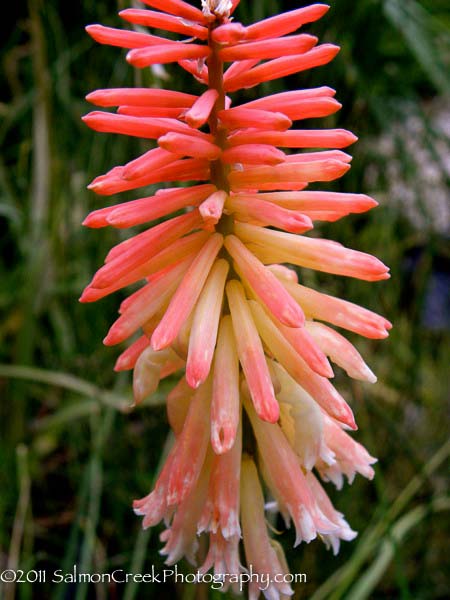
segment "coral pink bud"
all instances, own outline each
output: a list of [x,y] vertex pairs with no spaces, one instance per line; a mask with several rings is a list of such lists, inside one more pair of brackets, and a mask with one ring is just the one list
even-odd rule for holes
[[[163,249],[167,247],[169,242],[163,245],[163,235],[166,241],[168,240],[174,241],[192,229],[196,229],[201,226],[201,222],[199,212],[194,210],[159,224],[151,228],[112,247],[105,258],[105,263],[108,263],[119,258],[123,258],[128,259],[128,256],[123,256],[125,251],[132,250],[135,246],[137,252],[142,252],[141,244],[145,245],[151,240],[156,243],[156,248],[153,246],[150,258]],[[166,224],[166,228],[161,226]],[[143,264],[140,260],[138,264]]]
[[377,380],[375,375],[365,363],[361,356],[354,346],[345,338],[337,332],[330,328],[320,323],[310,322],[307,327],[308,331],[314,339],[323,352],[330,356],[331,360],[343,368],[349,376],[359,380],[367,381],[374,384]]
[[178,61],[178,65],[194,76],[194,78],[202,84],[209,85],[209,75],[208,68],[203,61],[199,61],[187,59],[182,60]]
[[98,289],[88,284],[83,291],[78,301],[82,303],[87,303],[94,302],[118,290],[111,286],[107,288],[102,289]]
[[196,100],[197,96],[190,94],[169,90],[146,88],[112,88],[110,89],[102,89],[92,92],[86,96],[86,100],[98,106],[105,107],[118,106],[123,104],[144,107],[149,106],[173,108],[188,108],[192,106]]
[[191,127],[196,128],[200,127],[206,123],[210,116],[212,110],[220,94],[215,89],[209,89],[201,95],[184,115],[184,119]]
[[[106,223],[119,228],[129,227],[148,222],[189,206],[197,206],[217,189],[212,184],[202,184],[194,186],[183,188],[162,189],[156,195],[132,201],[111,207],[112,210],[108,211],[105,218]],[[96,221],[98,224],[98,217]]]
[[190,135],[169,132],[159,138],[158,141],[159,146],[174,154],[172,155],[188,156],[210,160],[215,160],[220,156],[221,150],[220,148],[206,139],[198,138],[194,138]]
[[262,200],[277,204],[281,207],[292,210],[307,211],[335,211],[341,213],[362,213],[378,205],[377,202],[368,196],[361,194],[355,194],[321,191],[303,191],[301,192],[282,192],[258,194],[239,194],[233,197],[243,198],[250,202]]
[[247,29],[239,23],[229,22],[219,26],[212,30],[211,36],[214,42],[220,44],[234,44],[239,42],[245,39],[247,34]]
[[175,442],[170,451],[156,482],[154,490],[149,494],[143,498],[133,502],[133,509],[135,514],[144,516],[143,525],[144,529],[155,525],[163,518],[167,515],[167,503],[166,501],[167,487],[172,462],[177,451],[177,443]]
[[255,293],[268,308],[274,316],[289,327],[302,327],[305,321],[304,313],[273,274],[253,255],[237,237],[233,235],[229,235],[225,239],[224,245],[235,262],[240,275],[247,281]]
[[[189,488],[189,492],[178,504],[170,526],[160,534],[160,540],[166,543],[160,553],[167,556],[165,564],[172,565],[185,556],[190,563],[194,565],[199,546],[196,525],[201,516],[202,511],[207,495],[208,481],[210,473],[210,456],[208,454],[193,488]],[[166,523],[169,523],[170,519],[166,519]]]
[[250,39],[263,39],[272,37],[285,35],[294,31],[306,23],[310,23],[319,19],[329,10],[329,6],[324,4],[315,4],[295,10],[286,12],[282,14],[263,20],[247,27],[247,37]]
[[118,372],[133,369],[135,365],[137,360],[141,354],[149,345],[151,341],[144,335],[140,337],[123,352],[121,354],[118,358],[113,369]]
[[[164,181],[195,181],[206,180],[210,178],[209,162],[205,159],[195,158],[188,158],[175,161],[170,164],[155,171],[152,177],[148,177],[147,182],[151,179],[150,183]],[[142,179],[136,181],[142,181]]]
[[245,43],[225,48],[219,51],[219,58],[225,62],[237,60],[259,59],[260,60],[264,59],[277,58],[281,56],[294,55],[300,54],[309,50],[317,43],[318,38],[314,36],[306,34],[276,39]]
[[128,189],[136,184],[132,183],[130,187],[130,183],[122,179],[123,170],[123,166],[117,166],[106,173],[95,178],[87,187],[87,189],[91,190],[100,195],[106,195],[114,193],[118,191],[123,191],[121,188]]
[[87,188],[100,195],[112,195],[124,191],[131,190],[146,186],[163,181],[169,181],[176,178],[180,181],[199,180],[204,180],[209,178],[209,165],[207,161],[203,159],[187,159],[183,160],[174,160],[169,164],[135,179],[129,180],[123,178],[124,167],[115,167],[105,175],[97,177]]
[[172,40],[139,32],[129,31],[113,28],[96,24],[85,27],[88,33],[96,42],[129,49],[145,47],[157,44],[165,44],[169,45],[174,43]]
[[[292,120],[296,120],[310,118],[324,117],[332,114],[336,112],[341,108],[341,104],[333,98],[325,97],[319,97],[317,98],[286,102],[281,105],[276,106],[271,110],[276,110],[284,114]],[[268,108],[264,110],[270,110],[269,106]]]
[[93,279],[92,285],[99,288],[111,286],[117,279],[124,276],[132,269],[142,265],[172,242],[201,224],[201,219],[197,211],[192,212],[164,222],[114,247],[108,255],[108,261],[97,273]]
[[283,131],[289,128],[292,124],[291,120],[283,114],[278,112],[272,112],[256,109],[249,109],[238,107],[226,110],[219,111],[218,116],[222,124],[229,129],[249,128],[278,130]]
[[233,62],[230,66],[225,72],[223,78],[224,83],[241,74],[247,72],[251,68],[261,62],[257,59],[248,59],[250,60],[239,61]]
[[273,423],[277,421],[279,416],[279,406],[274,394],[273,386],[262,346],[242,285],[236,280],[230,280],[226,287],[227,296],[230,309],[238,354],[249,389],[252,400],[259,418]]
[[296,104],[305,100],[318,100],[325,97],[333,97],[336,93],[334,89],[326,86],[324,86],[317,88],[313,88],[283,92],[255,99],[242,105],[243,107],[250,108],[257,108],[265,110],[276,110],[282,112],[293,108]]
[[310,217],[312,221],[326,221],[333,222],[338,220],[343,217],[348,215],[348,212],[324,211],[304,211]]
[[160,148],[154,148],[124,166],[122,173],[122,178],[128,180],[138,179],[139,178],[145,176],[148,171],[156,170],[170,164],[176,159],[175,155]]
[[219,531],[225,539],[232,539],[241,534],[239,522],[240,476],[242,449],[242,426],[239,425],[234,445],[228,452],[214,456],[209,484],[210,500],[204,511],[198,529],[198,533],[207,530],[215,533]]
[[212,228],[218,222],[222,215],[224,205],[227,197],[227,193],[221,190],[215,192],[204,201],[199,207],[199,211],[205,223],[205,225]]
[[275,231],[243,223],[236,223],[235,230],[237,235],[246,243],[252,245],[252,250],[264,263],[285,262],[322,271],[370,281],[376,281],[389,278],[388,268],[381,261],[370,255],[347,248],[335,242],[302,236],[297,236],[287,233]]
[[223,237],[219,234],[214,234],[204,246],[188,270],[172,299],[166,312],[160,323],[152,335],[151,342],[152,347],[157,350],[167,347],[174,341],[178,334],[183,323],[189,316],[199,297],[212,265],[223,243]]
[[351,429],[357,429],[351,409],[342,397],[327,379],[316,374],[310,369],[267,316],[261,306],[256,301],[249,301],[250,306],[258,331],[276,359],[280,362],[295,381],[300,384],[328,414]]
[[211,410],[211,444],[215,453],[220,454],[228,452],[233,446],[236,437],[240,415],[239,374],[239,362],[230,314],[222,318],[219,330],[214,362],[213,388]]
[[143,3],[164,12],[186,19],[199,22],[200,23],[206,23],[206,19],[201,10],[182,0],[142,0]]
[[326,64],[332,60],[339,51],[339,47],[331,44],[323,44],[304,53],[270,60],[263,64],[254,67],[247,72],[229,79],[225,83],[225,91],[229,92],[238,90],[242,88],[250,88],[263,82],[272,80],[295,73]]
[[331,366],[321,346],[316,342],[314,337],[310,333],[308,327],[309,322],[307,320],[305,327],[297,328],[293,328],[287,327],[281,323],[274,323],[289,343],[299,355],[314,372],[323,377],[330,378],[334,376]]
[[283,265],[275,264],[273,265],[268,265],[268,268],[276,275],[279,280],[284,280],[295,283],[298,283],[298,276],[295,270],[290,268]]
[[338,101],[333,98],[325,97],[321,97],[308,100],[300,100],[295,103],[277,108],[282,112],[288,116],[292,121],[309,118],[314,118],[325,117],[333,114],[339,110],[342,106]]
[[229,268],[228,262],[221,258],[213,266],[202,291],[194,311],[192,326],[189,338],[189,347],[186,365],[186,379],[191,388],[196,388],[205,381],[209,373],[216,343],[219,321],[222,307],[224,287]]
[[118,207],[122,206],[127,203],[122,204],[110,206],[95,210],[88,214],[86,218],[83,220],[82,225],[92,228],[99,228],[107,226],[109,224],[107,220],[108,215],[112,212]]
[[[284,596],[291,596],[293,592],[289,584],[283,581],[283,577],[279,577],[283,572],[283,562],[279,560],[268,536],[264,511],[264,499],[255,464],[248,455],[243,455],[241,471],[241,514],[244,548],[247,562],[255,571],[267,577],[270,584],[265,590],[266,597],[275,599]],[[259,597],[262,586],[252,577],[250,584],[249,597],[255,599]]]
[[[153,332],[159,322],[164,311],[170,301],[166,300],[151,318],[146,321],[142,326],[142,330],[146,336],[150,339]],[[125,309],[118,311],[122,313]]]
[[185,59],[204,59],[208,57],[210,53],[210,49],[206,46],[195,44],[186,44],[178,43],[159,45],[154,45],[143,48],[138,48],[130,50],[126,57],[127,62],[138,68],[144,68],[154,64],[163,64]]
[[181,260],[189,255],[197,253],[208,239],[210,235],[207,231],[198,231],[189,235],[179,238],[152,257],[146,262],[135,269],[128,272],[124,278],[116,282],[114,285],[122,287],[149,276]]
[[118,107],[117,112],[119,114],[141,117],[173,118],[178,118],[184,110],[178,108],[143,106],[136,106],[122,105]]
[[[162,270],[146,278],[146,284],[124,299],[119,306],[119,314],[123,315],[131,309],[140,307],[141,303],[145,301],[146,296],[150,295],[152,286],[159,285],[160,281],[164,279],[169,283],[176,279],[180,273],[184,273],[186,270],[186,265],[189,266],[190,262],[192,262],[193,257],[184,257],[181,261]],[[148,330],[153,326],[154,322],[153,315],[145,321],[143,326],[144,332],[148,336]],[[159,314],[160,309],[154,313]]]
[[238,163],[247,164],[255,164],[259,165],[264,164],[274,165],[283,162],[286,158],[284,153],[273,146],[265,144],[243,144],[227,149],[222,153],[221,158],[222,162],[229,164],[234,164]]
[[388,336],[388,332],[392,327],[391,323],[383,317],[371,311],[350,302],[322,293],[292,282],[282,279],[283,284],[302,307],[307,314],[316,319],[322,320],[372,339],[382,339]]
[[284,163],[273,166],[267,165],[255,167],[251,167],[243,171],[232,171],[229,175],[229,181],[233,190],[253,188],[260,189],[260,184],[271,182],[300,182],[331,181],[345,174],[350,168],[348,164],[341,161],[328,159],[323,161],[313,161],[301,163]]
[[183,34],[188,36],[196,37],[203,40],[207,39],[208,35],[208,30],[204,27],[196,23],[188,21],[178,16],[168,15],[149,10],[135,9],[127,9],[119,12],[119,16],[130,23],[147,26]]
[[309,162],[329,160],[337,160],[344,163],[349,164],[352,160],[352,156],[346,153],[339,150],[330,150],[328,151],[312,152],[308,152],[296,153],[288,155],[285,162],[293,164],[307,163]]
[[343,148],[357,141],[357,137],[352,133],[348,131],[340,129],[331,129],[329,130],[291,130],[283,132],[270,131],[262,132],[257,131],[237,132],[232,136],[228,140],[229,145],[233,146],[245,143],[265,143],[280,147],[301,148]]
[[159,182],[176,180],[180,181],[205,180],[210,178],[209,163],[204,159],[191,158],[182,160],[174,160],[169,164],[138,178],[129,180],[123,179],[123,167],[116,167],[108,173],[95,179],[88,188],[101,195],[111,195],[120,192],[135,189]]
[[[275,181],[268,181],[266,182],[262,182],[258,184],[258,188],[262,191],[279,190],[303,190],[308,186],[308,182],[294,181],[281,181],[283,182]],[[241,191],[252,191],[256,188],[252,187],[244,187]]]
[[95,210],[88,215],[82,223],[87,227],[105,227],[110,224],[119,227],[129,227],[157,219],[174,211],[187,206],[196,206],[216,190],[216,186],[206,183],[201,185],[196,185],[186,188],[167,188],[160,190],[153,196],[116,204]]
[[172,461],[167,488],[167,502],[169,506],[179,504],[192,490],[199,478],[206,454],[210,433],[210,385],[207,383],[198,388],[192,398],[182,431],[177,440],[177,451]]
[[193,257],[187,257],[183,261],[158,273],[151,277],[149,283],[124,301],[121,306],[121,315],[113,324],[104,340],[105,345],[114,345],[123,341],[135,333],[145,322],[156,314],[160,309],[166,305],[193,259]]
[[104,112],[98,111],[93,111],[82,118],[87,125],[96,131],[129,135],[135,137],[155,139],[170,131],[174,132],[187,134],[209,140],[211,137],[175,119],[155,118],[143,118]]
[[237,220],[262,225],[268,225],[276,227],[292,233],[302,233],[312,228],[313,225],[309,217],[297,212],[288,210],[266,201],[256,198],[249,200],[239,194],[235,194],[230,196],[227,202],[227,210],[234,213]]

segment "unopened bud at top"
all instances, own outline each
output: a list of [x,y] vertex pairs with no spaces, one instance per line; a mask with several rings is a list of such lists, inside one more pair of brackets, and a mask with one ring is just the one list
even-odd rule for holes
[[203,12],[206,17],[229,17],[231,11],[233,7],[233,2],[230,0],[202,0],[202,8]]

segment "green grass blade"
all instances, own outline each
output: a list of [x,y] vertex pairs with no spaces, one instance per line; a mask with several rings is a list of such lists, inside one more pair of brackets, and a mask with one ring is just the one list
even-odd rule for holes
[[394,556],[396,546],[403,543],[404,539],[411,530],[419,525],[421,521],[430,514],[446,510],[450,510],[450,498],[437,498],[431,502],[429,506],[421,505],[410,511],[396,522],[382,543],[376,558],[360,577],[350,591],[346,596],[346,600],[365,600],[369,598],[382,578]]
[[[383,6],[386,16],[401,34],[431,80],[439,91],[445,94],[450,93],[450,70],[443,60],[441,51],[436,42],[438,32],[431,19],[431,15],[416,0],[385,0]],[[449,34],[447,30],[445,35],[447,46],[449,42]]]

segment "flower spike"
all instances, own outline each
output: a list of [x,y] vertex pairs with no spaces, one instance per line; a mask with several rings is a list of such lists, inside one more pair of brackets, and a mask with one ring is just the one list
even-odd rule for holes
[[198,573],[228,573],[222,589],[227,590],[246,570],[240,556],[259,574],[272,577],[269,587],[262,591],[253,581],[249,586],[249,599],[256,600],[261,592],[274,600],[294,593],[278,576],[289,571],[280,545],[270,537],[265,516],[263,480],[287,526],[293,521],[297,544],[319,537],[336,553],[342,540],[351,541],[356,534],[331,502],[318,478],[342,488],[344,477],[351,483],[357,473],[372,479],[374,458],[346,432],[357,428],[352,409],[330,380],[334,375],[330,360],[356,379],[374,384],[376,378],[357,350],[334,326],[374,339],[386,338],[392,325],[385,318],[345,300],[307,287],[291,265],[372,282],[389,278],[388,268],[376,258],[309,233],[318,221],[333,221],[374,208],[378,203],[364,194],[309,190],[309,183],[336,181],[350,169],[352,157],[343,150],[358,140],[354,134],[342,129],[312,129],[301,121],[333,115],[342,107],[329,86],[280,92],[232,106],[234,92],[330,63],[340,49],[300,30],[303,25],[315,22],[329,10],[326,4],[313,4],[245,26],[233,19],[240,0],[201,0],[198,7],[182,0],[142,0],[144,8],[129,8],[118,13],[123,20],[138,26],[139,32],[93,24],[86,29],[95,41],[128,50],[126,61],[138,69],[171,62],[193,75],[193,87],[186,91],[143,87],[103,89],[88,93],[86,100],[99,108],[82,118],[92,130],[151,140],[146,152],[96,178],[88,188],[102,197],[161,183],[157,192],[135,192],[135,198],[92,211],[82,223],[89,227],[142,228],[112,248],[79,300],[93,302],[135,283],[140,287],[121,302],[118,317],[103,341],[108,346],[131,340],[127,348],[121,349],[114,370],[133,372],[134,406],[143,402],[157,390],[161,379],[172,376],[175,384],[167,396],[167,418],[175,440],[151,493],[132,505],[146,528],[164,521],[166,528],[160,536],[167,565],[185,557],[194,564],[199,558],[199,535],[209,539]]

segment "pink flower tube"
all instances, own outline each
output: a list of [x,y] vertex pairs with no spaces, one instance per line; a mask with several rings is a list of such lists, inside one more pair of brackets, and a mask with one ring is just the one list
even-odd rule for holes
[[[344,129],[311,129],[296,122],[330,115],[341,109],[333,89],[326,87],[288,91],[233,105],[233,92],[329,63],[340,49],[333,44],[323,44],[300,28],[321,18],[329,8],[321,3],[297,9],[245,26],[233,19],[239,0],[202,0],[199,8],[180,0],[143,0],[144,7],[121,10],[120,18],[138,27],[138,31],[91,25],[86,30],[97,42],[129,50],[125,60],[140,70],[157,63],[175,63],[194,77],[192,88],[183,92],[157,88],[102,89],[88,94],[87,100],[100,108],[83,117],[86,124],[96,131],[151,140],[148,151],[96,178],[88,188],[101,196],[168,183],[154,194],[141,189],[132,200],[97,208],[84,219],[85,227],[125,229],[139,225],[142,230],[114,246],[79,300],[91,303],[134,283],[141,286],[120,304],[119,315],[104,339],[106,345],[129,344],[118,353],[116,371],[133,370],[134,405],[143,402],[156,391],[162,378],[174,376],[174,386],[167,396],[167,417],[175,440],[153,490],[133,506],[147,528],[164,520],[166,528],[161,536],[168,565],[186,557],[204,573],[213,568],[215,576],[227,573],[224,586],[238,591],[237,580],[251,571],[271,577],[272,583],[264,591],[252,580],[248,590],[250,599],[263,595],[274,600],[291,595],[283,551],[266,524],[264,494],[268,490],[287,527],[293,522],[297,544],[320,537],[336,554],[341,540],[351,541],[356,535],[329,499],[320,479],[340,487],[357,473],[372,479],[374,458],[346,431],[358,429],[349,398],[344,399],[330,380],[334,375],[331,362],[362,382],[374,383],[376,378],[355,347],[334,326],[377,340],[388,336],[390,321],[351,302],[308,287],[303,279],[303,268],[377,283],[389,277],[388,268],[376,257],[309,234],[318,220],[333,221],[374,208],[378,203],[364,194],[308,189],[311,182],[328,182],[344,176],[353,158],[343,150],[358,138]],[[161,36],[161,29],[170,33],[170,39]],[[301,267],[299,274],[290,265]]]

